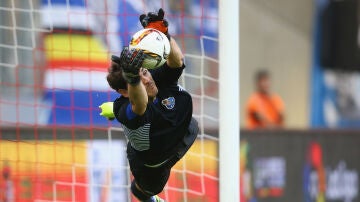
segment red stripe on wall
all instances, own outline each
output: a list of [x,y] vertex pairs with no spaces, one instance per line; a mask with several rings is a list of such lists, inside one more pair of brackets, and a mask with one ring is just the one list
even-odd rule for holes
[[48,61],[48,69],[57,69],[76,70],[84,70],[89,71],[93,70],[100,71],[107,71],[108,67],[110,66],[110,62],[96,61],[72,60],[74,59],[70,60],[54,60]]

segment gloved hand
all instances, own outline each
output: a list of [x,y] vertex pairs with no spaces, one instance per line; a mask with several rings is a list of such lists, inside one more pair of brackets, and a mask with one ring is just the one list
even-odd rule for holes
[[98,107],[102,110],[101,111],[100,115],[103,116],[109,120],[114,120],[115,116],[113,112],[113,102],[106,102],[102,104]]
[[161,7],[158,12],[158,13],[153,12],[149,12],[146,16],[146,14],[139,15],[141,16],[139,18],[140,22],[144,28],[151,28],[156,29],[164,33],[170,41],[170,36],[168,32],[168,23],[166,19],[164,19],[164,11]]
[[142,50],[132,49],[130,51],[128,47],[124,47],[124,48],[121,53],[120,57],[119,57],[112,55],[112,56],[111,60],[116,63],[121,67],[123,72],[122,73],[125,80],[125,81],[131,85],[137,85],[140,81],[139,71],[142,65],[145,56]]

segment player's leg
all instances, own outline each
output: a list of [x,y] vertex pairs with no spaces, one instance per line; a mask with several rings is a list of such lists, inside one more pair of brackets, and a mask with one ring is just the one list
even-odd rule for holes
[[131,185],[131,190],[134,196],[141,201],[158,202],[164,201],[155,195],[162,191],[168,180],[170,175],[170,170],[166,167],[160,167],[156,168],[146,167],[141,159],[137,157],[136,153],[135,153],[131,147],[128,147],[127,151],[130,169],[135,179],[133,181]]
[[[170,174],[170,168],[162,166],[155,168],[146,167],[144,164],[140,165],[135,163],[132,159],[129,163],[130,163],[130,168],[135,179],[132,183],[131,189],[133,194],[140,200],[145,201],[147,200],[150,201],[149,198],[157,198],[156,195],[162,191],[166,184],[169,178]],[[152,200],[155,201],[157,200]]]
[[151,201],[159,202],[164,201],[155,196],[162,191],[167,182],[169,178],[171,169],[185,154],[189,149],[195,140],[198,133],[198,129],[196,120],[192,119],[189,129],[189,134],[185,135],[184,140],[177,146],[176,150],[176,154],[160,167],[155,168],[151,167],[146,167],[143,162],[139,159],[129,145],[127,150],[130,167],[132,173],[135,179],[132,183],[131,190],[135,197],[142,201],[146,201],[153,202]]

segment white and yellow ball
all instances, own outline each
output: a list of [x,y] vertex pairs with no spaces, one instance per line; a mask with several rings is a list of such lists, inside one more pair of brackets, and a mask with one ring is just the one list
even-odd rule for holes
[[145,58],[142,67],[149,69],[154,69],[159,67],[163,65],[166,61],[170,53],[170,44],[168,39],[165,34],[155,29],[144,29],[137,32],[133,35],[129,45],[129,49],[139,49],[143,50],[145,54]]

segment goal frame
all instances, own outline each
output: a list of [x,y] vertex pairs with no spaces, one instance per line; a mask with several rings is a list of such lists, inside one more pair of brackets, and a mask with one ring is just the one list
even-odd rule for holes
[[240,87],[239,79],[240,75],[240,52],[239,48],[240,44],[240,4],[239,0],[220,0],[219,3],[219,85],[219,167],[219,186],[220,202],[235,202],[240,201],[240,172],[240,129],[239,105],[240,101],[239,89]]

